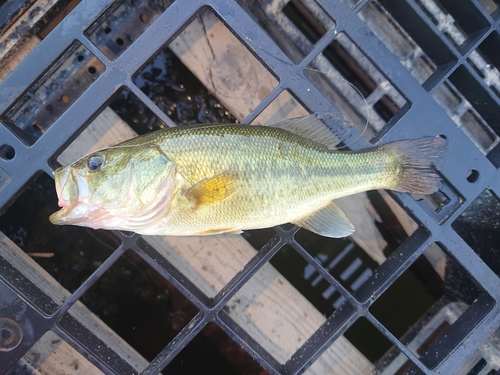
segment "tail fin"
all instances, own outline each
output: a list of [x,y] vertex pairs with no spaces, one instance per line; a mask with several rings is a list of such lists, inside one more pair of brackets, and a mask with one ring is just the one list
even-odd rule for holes
[[398,174],[397,183],[390,189],[398,191],[417,194],[431,194],[439,190],[441,179],[434,169],[440,167],[444,162],[448,153],[449,146],[445,139],[438,137],[425,137],[421,138],[394,142],[381,147],[393,154],[399,170]]

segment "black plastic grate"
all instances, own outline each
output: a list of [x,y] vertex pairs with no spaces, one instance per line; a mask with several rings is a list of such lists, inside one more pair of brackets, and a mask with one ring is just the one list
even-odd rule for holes
[[[440,171],[444,182],[441,191],[427,198],[393,193],[387,199],[370,195],[371,202],[383,208],[396,202],[405,210],[409,228],[392,227],[392,249],[377,263],[351,252],[351,242],[345,241],[338,252],[317,241],[308,247],[297,228],[285,226],[267,232],[265,245],[249,233],[244,236],[260,250],[239,270],[235,270],[228,283],[211,292],[185,275],[149,238],[113,231],[118,243],[92,274],[62,299],[46,295],[4,258],[0,257],[0,318],[16,319],[25,333],[19,346],[0,353],[0,374],[6,374],[47,331],[52,331],[106,374],[154,374],[166,369],[174,372],[176,356],[197,344],[201,330],[219,329],[223,338],[231,340],[253,358],[256,370],[276,374],[314,373],[314,363],[331,360],[327,350],[343,335],[355,342],[356,332],[374,333],[394,349],[375,367],[381,374],[484,374],[499,370],[485,365],[489,358],[472,356],[500,326],[499,250],[500,140],[500,67],[497,50],[500,14],[496,2],[470,0],[332,1],[292,0],[287,2],[231,0],[120,1],[82,0],[0,85],[0,211],[5,218],[29,186],[59,165],[62,153],[93,120],[117,100],[140,102],[141,116],[133,130],[140,132],[183,123],[183,112],[155,93],[155,77],[149,76],[166,45],[173,49],[186,29],[218,21],[242,45],[248,56],[227,54],[226,58],[256,60],[267,78],[256,86],[265,87],[260,100],[232,115],[248,124],[261,117],[272,121],[268,106],[275,101],[291,102],[306,112],[340,112],[355,125],[348,146],[357,150],[379,142],[439,134],[451,142],[450,157]],[[193,318],[141,369],[134,368],[120,353],[70,315],[73,308],[127,252],[141,259],[193,305]],[[311,283],[310,296],[322,294],[326,319],[293,352],[277,357],[269,344],[248,333],[248,324],[231,313],[233,306],[244,303],[245,288],[263,278],[264,268],[287,252],[292,253]],[[460,304],[434,334],[424,338],[421,333],[396,327],[379,308],[387,298],[399,304],[391,314],[405,314],[403,299],[415,277],[431,285],[440,259],[446,264],[444,289]],[[437,261],[428,274],[409,271],[425,258]],[[367,98],[368,113],[356,90],[345,82],[350,80]],[[336,263],[349,256],[351,260],[335,274]],[[234,119],[221,107],[217,107],[228,122]],[[414,318],[415,327],[426,325],[419,318],[424,312]],[[209,122],[211,117],[203,111],[200,122]],[[213,91],[214,99],[231,93]],[[248,309],[263,301],[248,300]],[[360,138],[367,118],[371,124]],[[391,223],[389,212],[380,219]],[[433,290],[439,298],[444,290]]]

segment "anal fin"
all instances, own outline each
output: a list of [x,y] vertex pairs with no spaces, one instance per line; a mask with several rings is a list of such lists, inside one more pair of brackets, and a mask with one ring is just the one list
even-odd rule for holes
[[346,237],[352,234],[355,230],[353,225],[343,212],[342,212],[338,206],[331,202],[331,203],[310,215],[294,222],[294,224],[315,233],[326,237],[339,238]]

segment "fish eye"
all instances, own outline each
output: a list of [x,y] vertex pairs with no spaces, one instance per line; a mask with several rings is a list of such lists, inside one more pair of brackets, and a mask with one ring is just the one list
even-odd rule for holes
[[88,169],[92,171],[96,171],[100,170],[104,163],[104,156],[99,154],[92,156],[88,159],[87,164]]

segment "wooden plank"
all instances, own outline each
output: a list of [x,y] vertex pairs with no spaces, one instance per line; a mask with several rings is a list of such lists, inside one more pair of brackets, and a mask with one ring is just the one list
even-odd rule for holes
[[8,59],[9,55],[16,53],[32,35],[32,31],[37,22],[59,1],[57,0],[36,0],[30,7],[26,9],[24,13],[0,36],[0,64],[2,64],[4,57]]
[[47,331],[23,357],[17,364],[17,368],[23,368],[23,374],[38,375],[55,374],[90,375],[101,375],[105,374],[93,365],[84,357],[52,331]]
[[1,66],[0,71],[0,83],[15,69],[34,48],[39,44],[41,40],[37,36],[33,36],[33,37],[29,39],[18,52],[14,54],[4,66],[0,65]]
[[[310,302],[287,281],[271,264],[267,263],[259,271],[228,303],[229,315],[278,360],[284,363],[315,331],[326,319]],[[143,236],[149,243],[209,296],[214,296],[257,252],[239,235],[226,236],[220,235],[209,237],[173,237]],[[370,374],[374,366],[347,340],[342,336],[335,341],[309,370],[308,374]]]
[[[211,11],[206,10],[189,24],[168,47],[180,58],[183,63],[204,85],[237,118],[242,121],[278,84],[277,80],[236,38],[217,18]],[[277,112],[282,107],[281,103],[275,103]]]

